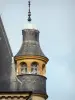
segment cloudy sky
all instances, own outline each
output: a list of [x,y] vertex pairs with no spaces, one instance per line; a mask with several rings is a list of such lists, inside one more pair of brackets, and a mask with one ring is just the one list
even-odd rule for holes
[[[47,79],[47,92],[49,97],[48,100],[75,100],[75,0],[32,0],[31,10],[32,12],[32,24],[35,24],[38,29],[39,29],[40,33],[40,44],[42,49],[44,53],[49,59],[49,61],[47,65],[47,75],[46,73]],[[22,41],[22,29],[24,29],[26,24],[27,24],[27,20],[28,4],[28,0],[0,0],[0,12],[8,38],[14,55],[17,53],[21,45]]]

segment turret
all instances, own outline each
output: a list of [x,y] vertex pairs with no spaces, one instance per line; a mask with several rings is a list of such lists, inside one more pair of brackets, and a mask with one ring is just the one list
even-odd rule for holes
[[29,2],[29,6],[28,19],[30,27],[28,26],[28,27],[22,30],[22,33],[23,39],[21,47],[19,51],[15,56],[14,58],[16,67],[16,75],[19,81],[21,81],[16,85],[18,85],[17,87],[18,91],[32,91],[32,100],[46,100],[47,96],[46,89],[46,79],[47,79],[45,75],[46,73],[46,65],[48,61],[48,58],[46,57],[41,49],[39,39],[39,32],[40,34],[39,30],[34,27],[32,27],[30,26],[34,26],[29,22],[31,22],[31,18],[30,5],[30,0]]

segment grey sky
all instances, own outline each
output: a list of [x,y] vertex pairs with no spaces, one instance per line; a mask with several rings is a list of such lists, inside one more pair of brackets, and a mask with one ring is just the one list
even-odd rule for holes
[[[48,100],[75,100],[75,0],[32,0],[31,10],[32,12],[32,24],[35,24],[36,26],[40,31],[40,44],[42,49],[45,54],[49,59],[49,61],[47,65],[47,92],[49,97]],[[25,25],[26,23],[27,25],[27,21],[28,3],[27,5],[28,0],[0,0],[0,15],[2,12],[2,17],[3,21],[10,43],[14,56],[18,51],[21,45],[22,41],[22,34],[21,30],[24,29]]]

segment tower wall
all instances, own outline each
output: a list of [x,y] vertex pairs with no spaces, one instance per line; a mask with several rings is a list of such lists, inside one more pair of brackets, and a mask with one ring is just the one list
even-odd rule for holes
[[32,100],[47,100],[45,98],[38,96],[32,96]]
[[[21,74],[21,63],[24,62],[27,64],[27,74],[31,74],[31,65],[33,62],[37,62],[38,65],[37,72],[38,75],[42,75],[42,76],[45,76],[46,73],[46,66],[45,66],[45,62],[43,61],[43,59],[41,59],[40,57],[38,58],[36,56],[35,58],[28,58],[28,57],[25,57],[19,60],[17,60],[17,65],[16,65],[17,72],[16,73],[18,75]],[[41,59],[41,60],[40,59]],[[43,65],[44,65],[44,66]],[[44,68],[43,68],[44,67]]]
[[42,94],[46,95],[46,78],[43,76],[30,74],[27,74],[23,75],[19,75],[17,76],[18,78],[22,83],[18,83],[18,91],[32,91],[33,94]]

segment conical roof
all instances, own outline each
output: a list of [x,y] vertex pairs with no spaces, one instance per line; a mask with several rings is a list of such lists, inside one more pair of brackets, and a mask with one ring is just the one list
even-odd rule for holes
[[31,17],[30,4],[31,6],[30,1],[30,0],[28,2],[29,7],[28,18],[29,25],[28,23],[27,27],[23,30],[22,29],[23,40],[22,45],[19,51],[16,55],[17,56],[44,56],[45,58],[45,56],[40,47],[39,40],[39,32],[36,28],[36,27],[31,24],[31,19],[32,21]]
[[39,31],[36,29],[31,28],[33,29],[28,29],[22,30],[23,40],[22,45],[19,51],[16,55],[17,56],[29,56],[27,55],[34,56],[44,56],[45,58],[45,56],[40,47],[39,40]]

